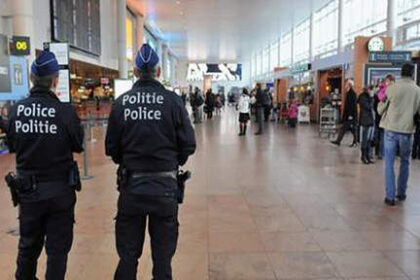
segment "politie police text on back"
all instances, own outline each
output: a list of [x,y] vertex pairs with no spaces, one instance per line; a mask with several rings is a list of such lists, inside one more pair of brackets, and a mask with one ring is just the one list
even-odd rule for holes
[[134,121],[143,120],[161,120],[162,116],[162,112],[159,110],[151,109],[146,105],[156,105],[156,104],[160,105],[164,104],[164,97],[155,93],[138,92],[133,95],[124,95],[122,102],[123,106],[136,105],[141,105],[134,109],[129,107],[125,107],[124,112],[124,121],[130,120]]
[[17,110],[17,118],[22,117],[15,121],[15,125],[16,133],[30,134],[34,133],[41,134],[57,134],[57,124],[51,124],[48,119],[54,119],[56,116],[56,109],[49,107],[45,107],[40,104],[33,103],[29,106],[22,105],[18,105]]

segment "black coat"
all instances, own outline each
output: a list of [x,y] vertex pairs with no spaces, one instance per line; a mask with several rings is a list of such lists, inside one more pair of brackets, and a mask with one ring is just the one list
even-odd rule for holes
[[264,93],[262,89],[257,89],[256,94],[256,106],[258,107],[262,107],[264,103]]
[[358,99],[358,103],[360,107],[359,121],[359,125],[367,127],[376,125],[375,124],[374,115],[374,101],[372,97],[367,92],[363,92],[359,97]]
[[357,116],[357,98],[356,94],[353,89],[350,89],[346,96],[346,100],[344,110],[343,117],[343,121],[349,121],[351,117],[354,120],[356,120]]
[[189,156],[194,153],[196,146],[194,131],[181,98],[175,93],[167,90],[156,80],[140,80],[135,83],[132,89],[117,99],[109,118],[106,140],[106,154],[111,157],[115,163],[124,165],[129,171],[138,172],[157,172],[178,170],[178,166],[185,164]]

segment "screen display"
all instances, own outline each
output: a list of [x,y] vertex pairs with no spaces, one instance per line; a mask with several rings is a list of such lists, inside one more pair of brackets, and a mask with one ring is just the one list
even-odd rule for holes
[[208,64],[202,63],[204,64],[191,63],[188,67],[187,80],[190,81],[203,81],[205,76],[211,76],[212,81],[242,81],[242,64]]
[[376,67],[368,66],[366,67],[365,80],[365,85],[376,85],[383,81],[388,74],[391,74],[397,79],[401,78],[401,67]]
[[54,41],[67,42],[73,47],[93,54],[100,55],[101,51],[100,28],[100,0],[51,0],[52,6],[52,10],[51,15],[53,24],[52,25],[53,30],[52,34],[52,38]]

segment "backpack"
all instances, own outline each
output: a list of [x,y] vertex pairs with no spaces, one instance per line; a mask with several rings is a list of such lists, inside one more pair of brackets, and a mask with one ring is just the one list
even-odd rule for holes
[[203,105],[204,104],[204,100],[202,95],[200,94],[197,95],[196,105],[199,107]]
[[264,90],[266,91],[263,91],[262,96],[262,105],[267,107],[271,106],[271,99],[269,95],[270,94],[268,90]]

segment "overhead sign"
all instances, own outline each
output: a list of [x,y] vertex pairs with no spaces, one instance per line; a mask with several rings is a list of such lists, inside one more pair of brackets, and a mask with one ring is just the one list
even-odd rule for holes
[[371,52],[369,55],[369,62],[380,63],[390,63],[394,64],[403,63],[408,63],[412,62],[412,53],[407,51],[401,51],[397,52]]
[[368,43],[368,48],[369,52],[383,52],[385,49],[385,45],[384,41],[381,37],[377,36],[372,38],[371,38]]
[[309,63],[305,63],[307,64],[297,64],[292,66],[290,70],[291,73],[297,73],[301,72],[310,71],[312,69],[312,65]]
[[64,103],[71,103],[70,81],[69,60],[69,45],[66,43],[44,43],[44,50],[48,50],[54,53],[56,57],[57,61],[60,66],[59,75],[59,81],[57,90],[56,94],[60,101]]
[[9,50],[11,55],[16,56],[25,56],[30,55],[30,37],[20,36],[13,36],[11,41],[9,45]]
[[188,65],[187,81],[203,81],[205,76],[210,76],[212,81],[242,81],[242,64],[216,64],[196,63],[192,63]]

